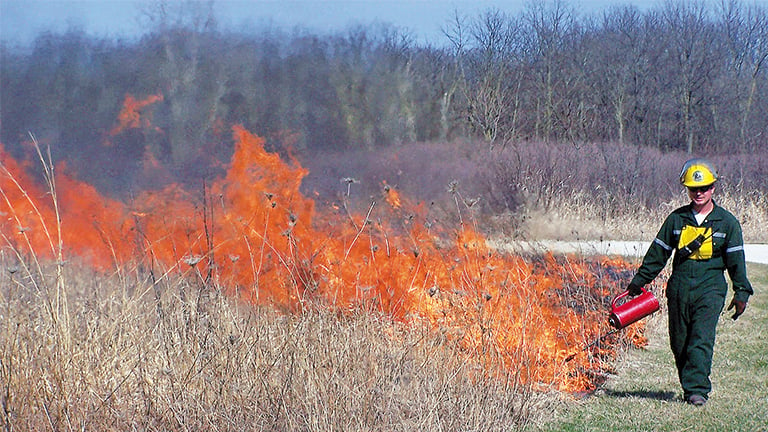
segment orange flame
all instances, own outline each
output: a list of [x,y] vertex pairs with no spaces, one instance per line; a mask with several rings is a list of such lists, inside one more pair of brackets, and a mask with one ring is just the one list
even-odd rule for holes
[[[309,302],[322,301],[344,308],[367,307],[382,310],[400,319],[423,319],[460,341],[470,355],[499,360],[529,383],[553,383],[558,389],[573,391],[594,388],[594,373],[602,368],[599,358],[611,355],[611,350],[601,347],[571,363],[564,360],[573,352],[608,329],[601,301],[617,288],[596,277],[586,264],[548,255],[539,261],[501,254],[489,248],[482,235],[463,226],[454,234],[439,233],[427,222],[419,205],[412,208],[413,214],[403,215],[400,194],[385,184],[385,199],[391,207],[371,205],[367,215],[353,215],[348,222],[315,217],[315,202],[301,194],[298,187],[308,172],[294,161],[287,163],[264,149],[264,140],[239,127],[232,128],[236,146],[226,176],[211,183],[202,198],[176,185],[139,195],[132,206],[103,197],[92,187],[67,176],[65,167],[56,167],[63,243],[67,255],[86,258],[95,266],[105,270],[140,260],[163,269],[184,272],[194,269],[229,292],[251,302],[270,303],[295,311]],[[52,256],[58,217],[46,195],[14,160],[1,151],[3,172],[0,182],[2,197],[0,230],[7,246]],[[627,267],[621,260],[606,260],[593,264],[601,268],[622,269]],[[593,305],[574,305],[578,297],[592,297]],[[445,244],[444,237],[453,238],[453,244]],[[399,219],[399,225],[382,221]],[[375,211],[387,217],[371,217]]]
[[113,136],[127,129],[138,128],[145,128],[150,126],[151,120],[146,117],[142,117],[141,112],[144,108],[155,103],[163,100],[163,94],[151,95],[142,100],[137,100],[131,94],[126,94],[122,109],[118,116],[118,124],[109,133]]
[[394,189],[385,182],[384,181],[383,186],[385,194],[385,198],[389,205],[394,208],[397,209],[401,208],[402,204],[400,195],[398,191]]

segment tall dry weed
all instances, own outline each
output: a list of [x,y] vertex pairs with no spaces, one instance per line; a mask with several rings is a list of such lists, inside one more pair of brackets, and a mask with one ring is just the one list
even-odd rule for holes
[[[299,314],[282,314],[270,308],[247,306],[220,294],[219,290],[180,277],[165,281],[159,288],[137,274],[131,278],[105,277],[71,265],[65,269],[71,319],[68,330],[73,344],[60,346],[57,326],[35,298],[31,285],[8,271],[16,263],[7,257],[2,261],[3,278],[0,344],[3,348],[1,374],[4,430],[261,430],[274,431],[367,430],[371,431],[450,430],[519,430],[546,399],[510,378],[507,371],[490,370],[427,325],[405,324],[365,311],[342,315],[329,308],[310,308]],[[207,296],[195,295],[201,289],[210,290]]]

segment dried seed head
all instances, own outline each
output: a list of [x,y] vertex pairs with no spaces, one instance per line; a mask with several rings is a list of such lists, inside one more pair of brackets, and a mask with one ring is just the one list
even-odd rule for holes
[[465,200],[465,205],[470,208],[477,204],[480,200],[480,197],[476,197],[478,198],[469,199]]
[[188,256],[183,258],[183,261],[188,265],[192,267],[193,267],[199,263],[203,258],[204,257],[195,255],[193,256]]

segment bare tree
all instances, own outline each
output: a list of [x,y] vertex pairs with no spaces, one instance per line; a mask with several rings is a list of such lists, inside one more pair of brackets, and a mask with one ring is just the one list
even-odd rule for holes
[[[143,19],[159,38],[162,44],[163,61],[159,66],[163,82],[162,90],[169,113],[169,120],[167,124],[171,159],[176,164],[183,167],[191,163],[190,157],[199,154],[198,150],[205,140],[205,134],[214,123],[219,101],[224,94],[223,80],[216,80],[215,63],[203,64],[203,57],[205,50],[203,37],[216,29],[216,22],[213,11],[213,2],[159,0],[144,7],[141,11]],[[156,148],[157,155],[165,152]]]
[[628,124],[631,120],[631,113],[637,109],[639,88],[645,80],[649,79],[650,73],[645,60],[648,54],[643,29],[643,17],[638,8],[630,6],[611,9],[603,15],[602,31],[598,33],[601,40],[595,42],[593,47],[596,51],[596,62],[599,66],[595,68],[594,79],[599,83],[598,88],[604,95],[604,106],[612,111],[605,113],[613,120],[615,127],[615,138],[621,145],[626,142]]
[[452,78],[450,84],[444,87],[440,101],[440,136],[443,140],[448,136],[448,132],[451,128],[449,121],[449,117],[454,100],[454,96],[461,87],[463,95],[467,96],[466,87],[466,78],[463,65],[468,43],[468,34],[466,19],[459,15],[458,11],[454,10],[453,17],[447,26],[442,29],[443,33],[450,42],[452,49],[451,55],[454,61],[450,62],[446,62],[445,67],[441,71],[440,76],[450,75]]
[[673,68],[673,84],[682,123],[682,133],[687,153],[693,153],[697,132],[703,134],[701,119],[696,116],[706,109],[707,91],[711,89],[711,81],[718,64],[716,43],[718,43],[712,24],[708,19],[707,10],[704,3],[691,0],[669,0],[664,3],[662,14],[667,30],[668,58]]
[[765,109],[767,100],[759,100],[758,85],[766,80],[765,71],[768,55],[768,13],[765,8],[754,5],[746,7],[736,0],[722,0],[719,7],[721,26],[725,36],[725,45],[729,55],[729,60],[728,64],[733,75],[728,82],[735,91],[735,99],[734,108],[738,110],[737,114],[739,119],[738,132],[739,150],[743,152],[754,152],[755,138],[759,136],[766,131],[758,129],[754,131],[752,127],[754,106],[760,102]]
[[513,73],[515,64],[514,27],[504,14],[497,10],[489,10],[470,26],[472,48],[464,57],[464,84],[462,88],[467,105],[467,115],[470,126],[492,145],[498,141],[504,142],[510,134],[514,135],[514,121],[516,109],[514,90],[516,85]]
[[535,138],[548,140],[554,138],[558,111],[563,107],[559,105],[565,101],[557,94],[567,86],[561,81],[568,73],[575,72],[563,66],[564,50],[568,43],[576,24],[573,9],[561,0],[553,0],[549,2],[532,2],[528,4],[523,15],[523,21],[526,25],[527,34],[525,42],[533,58],[533,84],[536,88],[535,106],[530,107],[536,114],[534,133]]

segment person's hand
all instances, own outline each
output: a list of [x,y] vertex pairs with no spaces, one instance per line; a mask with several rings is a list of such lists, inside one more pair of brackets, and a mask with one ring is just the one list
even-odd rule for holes
[[732,319],[734,320],[738,319],[739,316],[743,314],[746,308],[747,303],[746,302],[737,300],[734,298],[731,302],[727,309],[727,310],[731,311],[730,310],[735,308],[734,314],[732,315]]
[[642,292],[642,287],[639,285],[632,283],[630,283],[627,288],[627,290],[630,296],[637,296],[641,294]]

